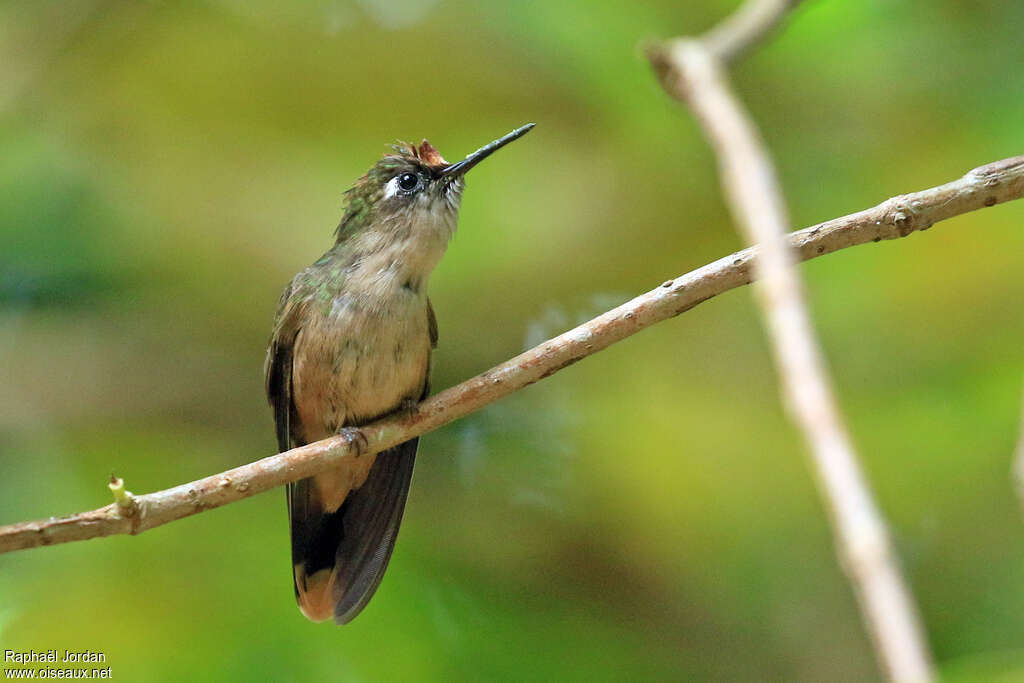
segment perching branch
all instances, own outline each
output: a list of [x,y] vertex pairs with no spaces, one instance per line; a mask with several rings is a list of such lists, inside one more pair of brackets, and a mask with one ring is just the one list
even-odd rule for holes
[[787,409],[808,442],[835,533],[840,560],[850,578],[881,663],[891,680],[928,681],[934,677],[929,653],[910,592],[897,566],[885,522],[863,473],[836,402],[808,312],[802,285],[785,238],[791,226],[773,163],[752,121],[730,88],[723,61],[748,46],[782,18],[791,3],[780,0],[750,0],[732,17],[700,40],[679,39],[648,53],[664,87],[672,96],[690,105],[717,155],[723,188],[734,217],[749,242],[761,244],[762,256],[755,265],[756,293],[767,323]]
[[[413,414],[382,419],[357,430],[366,438],[366,453],[374,453],[446,425],[639,331],[684,312],[717,295],[751,282],[758,247],[749,248],[718,260],[647,292],[486,372],[426,399]],[[353,454],[349,436],[335,436],[173,488],[133,497],[136,514],[124,515],[116,503],[91,511],[0,527],[0,553],[118,534],[134,534],[213,508],[219,507],[321,472]],[[900,238],[954,216],[1024,197],[1024,155],[981,166],[950,183],[888,200],[872,208],[797,231],[786,238],[801,261],[869,242]]]

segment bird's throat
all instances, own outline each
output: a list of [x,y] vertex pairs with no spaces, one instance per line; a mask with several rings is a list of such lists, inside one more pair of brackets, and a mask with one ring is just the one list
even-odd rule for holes
[[349,239],[346,246],[352,256],[346,279],[346,286],[376,300],[413,295],[426,296],[426,286],[431,274],[444,254],[455,227],[455,219],[448,221],[428,215],[419,220],[393,221],[378,227],[372,227]]

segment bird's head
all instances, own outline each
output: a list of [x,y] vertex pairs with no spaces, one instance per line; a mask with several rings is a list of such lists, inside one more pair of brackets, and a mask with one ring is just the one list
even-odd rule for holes
[[467,172],[490,154],[528,132],[535,125],[531,123],[523,126],[473,152],[461,161],[450,165],[426,139],[419,144],[399,143],[393,147],[394,153],[384,155],[346,194],[346,210],[337,231],[339,243],[372,227],[405,230],[427,225],[437,226],[448,231],[448,237],[454,231]]

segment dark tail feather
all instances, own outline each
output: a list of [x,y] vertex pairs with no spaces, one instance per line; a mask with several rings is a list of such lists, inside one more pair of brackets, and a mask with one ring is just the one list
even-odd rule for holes
[[288,496],[296,595],[301,609],[312,620],[321,621],[333,616],[337,624],[348,623],[362,610],[375,592],[385,571],[395,543],[410,485],[418,439],[413,439],[377,455],[366,481],[360,488],[350,493],[335,513],[324,513],[314,485],[309,478],[288,486]]

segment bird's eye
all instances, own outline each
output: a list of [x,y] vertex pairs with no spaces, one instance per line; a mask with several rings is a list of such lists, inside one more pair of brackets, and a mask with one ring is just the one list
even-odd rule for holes
[[404,173],[398,177],[398,187],[404,192],[411,192],[417,189],[420,183],[420,179],[417,174],[409,173]]

